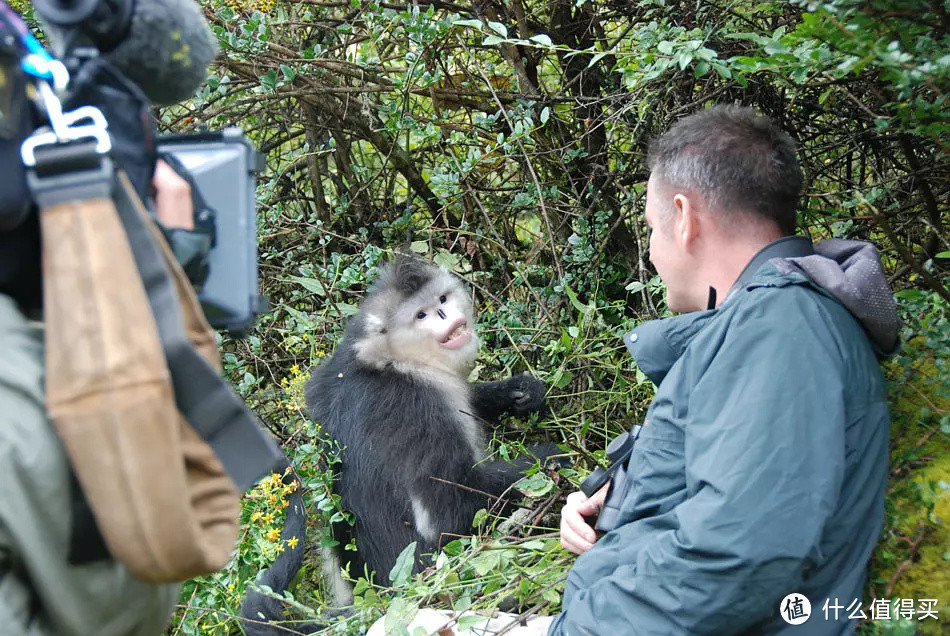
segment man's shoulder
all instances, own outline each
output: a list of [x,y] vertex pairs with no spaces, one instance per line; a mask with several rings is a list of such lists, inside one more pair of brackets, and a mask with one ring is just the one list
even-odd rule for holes
[[867,334],[858,319],[843,305],[826,291],[799,273],[781,273],[768,265],[745,287],[737,292],[735,298],[729,298],[730,306],[723,307],[724,319],[720,327],[729,334],[728,338],[735,344],[768,341],[781,348],[792,346],[805,350],[813,348],[836,353],[843,363],[847,357],[860,353],[876,364]]
[[730,299],[734,306],[730,315],[731,320],[768,321],[777,329],[786,326],[793,327],[803,321],[825,328],[842,322],[848,329],[861,327],[856,320],[842,304],[822,288],[798,272],[781,273],[774,267],[767,265],[745,286],[736,292],[735,297]]

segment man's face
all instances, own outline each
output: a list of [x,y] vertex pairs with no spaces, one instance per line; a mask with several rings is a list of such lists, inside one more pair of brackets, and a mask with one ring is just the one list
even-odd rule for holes
[[692,275],[689,266],[690,260],[682,245],[675,238],[677,212],[674,207],[672,190],[665,188],[656,175],[652,175],[648,181],[645,211],[645,220],[650,230],[649,259],[667,288],[667,304],[671,310],[679,312],[691,311],[696,308],[689,303],[687,293]]

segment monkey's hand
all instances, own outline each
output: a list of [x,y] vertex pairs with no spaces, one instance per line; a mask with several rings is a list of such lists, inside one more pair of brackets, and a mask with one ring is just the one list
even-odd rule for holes
[[573,463],[567,453],[552,443],[544,442],[529,446],[528,449],[533,456],[539,460],[543,468],[550,470],[555,470],[562,468],[571,467]]
[[541,412],[546,406],[546,386],[538,379],[526,374],[521,374],[508,379],[511,403],[508,409],[513,415],[522,416],[534,412]]
[[506,413],[518,416],[523,416],[533,412],[543,412],[546,407],[545,397],[546,387],[541,381],[527,374],[520,374],[504,380],[480,383],[473,385],[473,401],[478,415],[487,420],[493,420]]

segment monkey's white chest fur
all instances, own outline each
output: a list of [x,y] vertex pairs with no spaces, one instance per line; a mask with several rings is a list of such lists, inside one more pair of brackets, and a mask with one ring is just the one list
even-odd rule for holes
[[406,365],[400,371],[407,373],[428,384],[441,393],[448,411],[455,414],[455,422],[472,451],[473,459],[473,464],[482,461],[485,456],[486,441],[482,426],[474,414],[474,409],[470,401],[470,390],[468,384],[456,374],[428,368],[413,368]]
[[[456,375],[433,370],[415,368],[410,371],[414,376],[430,385],[442,394],[448,411],[455,415],[455,424],[471,451],[473,466],[485,458],[485,436],[482,426],[474,415],[474,410],[469,398],[470,392],[467,383]],[[442,530],[434,523],[433,518],[438,519],[441,515],[431,513],[424,493],[409,493],[415,529],[423,537],[432,542],[437,541]]]

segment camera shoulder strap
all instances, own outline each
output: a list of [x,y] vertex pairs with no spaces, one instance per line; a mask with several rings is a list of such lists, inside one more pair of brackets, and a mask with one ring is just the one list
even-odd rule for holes
[[277,444],[262,430],[249,410],[218,375],[216,343],[193,293],[126,177],[113,171],[104,124],[80,118],[70,140],[44,131],[27,140],[22,151],[30,188],[40,211],[43,251],[47,408],[110,553],[144,581],[176,581],[217,569],[228,561],[239,529],[239,493],[284,460]]

